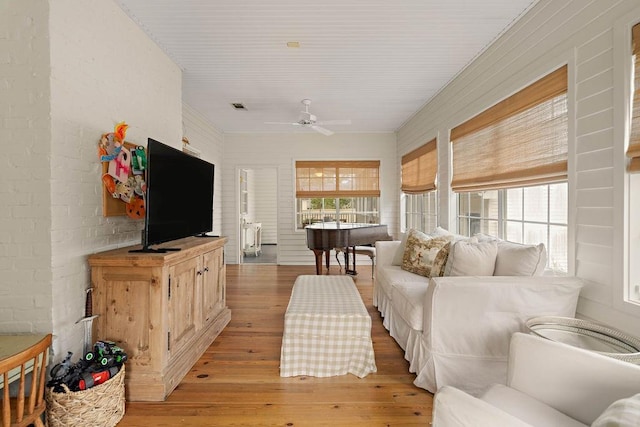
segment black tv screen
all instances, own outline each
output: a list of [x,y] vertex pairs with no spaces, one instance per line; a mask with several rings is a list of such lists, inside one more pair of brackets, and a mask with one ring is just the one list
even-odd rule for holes
[[194,235],[202,235],[212,230],[213,221],[214,174],[215,166],[207,161],[194,157],[174,148],[149,138],[147,147],[146,192],[145,208],[146,206],[145,227],[143,234],[143,250],[149,249],[149,246]]

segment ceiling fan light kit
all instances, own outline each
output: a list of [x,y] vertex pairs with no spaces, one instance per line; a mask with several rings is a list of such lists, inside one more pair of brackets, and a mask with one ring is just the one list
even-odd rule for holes
[[309,112],[309,107],[311,103],[311,99],[304,99],[300,102],[305,106],[305,110],[301,112],[306,116],[296,122],[265,122],[265,124],[286,124],[296,126],[301,126],[310,128],[317,132],[327,136],[333,135],[334,132],[319,125],[350,125],[352,120],[334,120],[319,122],[317,121],[317,117]]

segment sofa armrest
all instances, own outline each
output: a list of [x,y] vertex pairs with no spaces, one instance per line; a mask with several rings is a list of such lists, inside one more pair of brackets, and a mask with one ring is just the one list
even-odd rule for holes
[[511,335],[515,332],[522,332],[526,330],[525,322],[531,318],[544,315],[555,316],[574,317],[582,282],[575,277],[546,277],[542,276],[528,277],[466,276],[431,278],[424,302],[423,329],[424,338],[431,351],[435,353],[475,357],[480,358],[507,360]]
[[437,391],[434,397],[433,410],[433,420],[432,425],[435,427],[460,427],[464,426],[473,427],[485,427],[508,426],[519,427],[530,426],[517,418],[488,403],[454,387],[448,386],[444,386]]
[[375,241],[376,255],[376,265],[385,266],[391,265],[396,252],[401,244],[401,241]]
[[527,334],[517,333],[512,337],[509,358],[508,385],[556,409],[581,422],[589,425],[614,401],[634,395],[639,392],[640,376],[640,366],[613,358],[591,351]]

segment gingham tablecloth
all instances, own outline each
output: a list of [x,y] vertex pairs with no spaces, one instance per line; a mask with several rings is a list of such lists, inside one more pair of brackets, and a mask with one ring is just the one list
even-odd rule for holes
[[361,378],[377,370],[371,337],[371,320],[352,278],[348,276],[339,276],[303,275],[296,279],[285,317],[284,331],[281,352],[280,376],[285,377],[303,375],[319,377],[335,376],[350,373]]

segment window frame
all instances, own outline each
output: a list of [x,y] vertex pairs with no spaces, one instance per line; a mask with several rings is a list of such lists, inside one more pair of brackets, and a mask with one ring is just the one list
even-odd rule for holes
[[[525,244],[544,243],[547,253],[547,264],[545,268],[553,271],[558,274],[569,275],[570,265],[569,218],[569,185],[566,181],[562,183],[551,183],[534,186],[520,187],[490,190],[482,190],[456,193],[456,226],[459,233],[470,237],[478,233],[486,234],[503,239]],[[482,200],[491,200],[491,197],[484,198],[484,193],[496,193],[495,199],[497,204],[495,208],[496,217],[488,217],[483,215],[484,210],[480,211],[480,216],[466,215],[461,215],[462,196],[471,198],[471,194],[482,194]],[[526,188],[546,186],[546,220],[525,218]],[[551,227],[563,227],[567,236],[566,249],[565,269],[555,269],[549,264],[552,259]],[[566,207],[566,223],[551,220],[551,204],[552,193],[548,187],[565,183],[567,196]],[[522,192],[521,202],[522,214],[521,219],[510,218],[508,214],[508,202],[507,191],[518,190]],[[546,230],[546,238],[544,242],[526,242],[525,230],[526,224],[537,226],[544,226]],[[522,224],[522,233],[520,239],[509,239],[507,228],[510,222]],[[483,229],[483,223],[494,222],[496,233]],[[480,227],[472,227],[472,221],[477,221]],[[464,228],[461,224],[462,219],[469,223]]]
[[[412,228],[420,231],[429,233],[438,225],[438,191],[434,190],[428,192],[416,194],[408,194],[401,191],[401,220],[400,229],[403,234]],[[419,209],[408,211],[407,206],[410,202],[413,206],[418,205]],[[421,219],[414,221],[408,221],[408,215],[413,215]],[[425,213],[424,204],[428,206]],[[415,224],[419,222],[420,226],[416,227]],[[425,201],[425,197],[429,198]]]
[[[307,224],[303,217],[304,212],[300,210],[302,201],[320,199],[322,207],[316,212],[323,217],[313,221],[312,223],[331,222],[341,219],[340,199],[351,199],[356,208],[350,215],[359,216],[368,216],[373,215],[380,223],[380,205],[381,201],[380,180],[380,160],[295,160],[293,164],[294,200],[294,232],[303,231]],[[325,208],[326,200],[332,200],[335,208],[327,212]],[[356,168],[361,174],[343,176],[342,172],[346,170],[351,172]],[[311,169],[323,170],[320,175],[310,176]],[[359,206],[374,207],[368,210],[357,210]],[[321,184],[321,189],[314,187],[311,181]],[[345,182],[350,185],[346,187],[341,187]],[[307,171],[299,175],[299,171]],[[321,174],[329,172],[326,176]],[[305,185],[300,183],[307,181]],[[362,185],[357,185],[358,181]]]
[[634,25],[640,23],[640,8],[636,8],[618,20],[613,27],[614,77],[613,85],[614,97],[614,115],[613,138],[615,142],[614,147],[614,188],[621,188],[621,191],[615,191],[613,196],[614,222],[612,276],[613,299],[612,306],[621,312],[636,317],[640,317],[640,303],[630,299],[630,295],[635,292],[635,287],[640,285],[640,272],[632,271],[631,255],[640,253],[640,242],[633,242],[630,236],[638,229],[632,221],[634,217],[633,213],[638,208],[632,205],[631,192],[636,186],[633,181],[638,181],[627,170],[627,152],[630,136],[630,126],[631,108],[633,100],[632,89],[633,65],[632,44],[632,29]]
[[[373,215],[377,218],[379,224],[380,216],[380,197],[372,196],[352,196],[348,197],[295,197],[295,222],[294,231],[303,231],[307,224],[300,217],[305,214],[298,209],[303,200],[319,199],[323,200],[322,204],[323,206],[317,214],[330,214],[335,216],[329,219],[325,216],[320,220],[314,221],[310,223],[318,223],[333,222],[337,219],[339,219],[344,215],[362,216]],[[360,200],[366,204],[368,202],[364,199],[371,199],[371,203],[376,205],[377,209],[371,210],[356,210],[347,214],[342,214],[340,207],[340,199],[352,199],[358,206],[358,200]],[[334,199],[335,210],[324,211],[324,200],[330,199]]]

